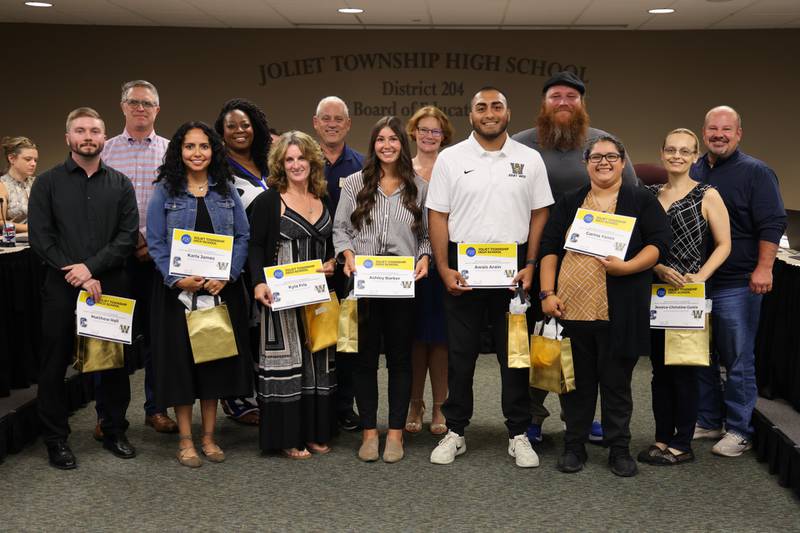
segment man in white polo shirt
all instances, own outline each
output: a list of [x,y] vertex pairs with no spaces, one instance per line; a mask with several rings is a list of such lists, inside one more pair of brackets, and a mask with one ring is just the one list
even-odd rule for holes
[[538,152],[511,139],[506,132],[510,118],[510,111],[505,96],[496,88],[488,87],[477,92],[471,101],[470,122],[474,131],[468,139],[443,151],[434,165],[426,205],[429,211],[429,230],[436,266],[447,290],[444,300],[448,332],[449,350],[448,376],[449,396],[442,408],[449,431],[430,455],[432,464],[447,464],[466,451],[464,433],[473,413],[473,378],[479,345],[479,337],[484,313],[488,312],[501,371],[502,407],[509,435],[508,452],[520,467],[535,467],[540,463],[525,434],[531,419],[528,392],[529,370],[508,368],[506,346],[507,338],[506,313],[514,290],[473,288],[457,269],[456,243],[518,243],[517,272],[512,285],[521,282],[525,292],[530,288],[541,235],[553,200],[544,163]]

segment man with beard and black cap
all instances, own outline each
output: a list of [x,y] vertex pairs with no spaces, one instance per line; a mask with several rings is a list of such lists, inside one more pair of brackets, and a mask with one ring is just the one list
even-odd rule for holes
[[[545,82],[540,110],[535,127],[513,135],[513,139],[540,152],[545,165],[551,190],[556,203],[568,191],[576,189],[589,183],[589,178],[583,158],[583,151],[586,141],[609,133],[589,126],[590,121],[584,98],[586,91],[585,83],[571,71],[561,71]],[[542,442],[541,425],[550,413],[543,405],[548,392],[531,388],[531,400],[532,422],[527,433],[533,443]],[[623,182],[636,183],[637,179],[631,160],[628,155],[623,172]],[[600,422],[594,421],[590,438],[590,442],[602,442],[602,431]],[[533,306],[533,317],[538,311],[538,306]],[[534,283],[538,284],[538,276],[534,276]],[[538,286],[533,290],[538,293]]]

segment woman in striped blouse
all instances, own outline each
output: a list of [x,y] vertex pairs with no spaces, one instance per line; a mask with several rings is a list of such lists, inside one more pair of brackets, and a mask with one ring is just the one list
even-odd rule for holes
[[[428,183],[414,173],[408,140],[401,121],[396,117],[388,116],[380,119],[373,127],[363,170],[348,177],[344,181],[334,223],[333,239],[337,257],[344,262],[344,273],[350,277],[355,272],[355,255],[410,256],[415,258],[415,281],[427,276],[431,252],[424,206]],[[359,300],[359,349],[354,377],[358,407],[363,428],[362,444],[357,455],[364,461],[376,461],[379,456],[379,438],[377,428],[377,372],[380,347],[383,340],[389,375],[389,428],[383,458],[384,462],[397,462],[404,456],[402,434],[411,391],[411,353],[414,331],[414,299],[369,298]]]

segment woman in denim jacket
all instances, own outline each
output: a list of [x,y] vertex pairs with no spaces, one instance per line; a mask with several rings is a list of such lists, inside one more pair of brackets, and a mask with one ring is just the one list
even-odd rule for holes
[[[233,186],[233,179],[225,159],[225,152],[221,139],[209,126],[201,122],[190,122],[181,126],[172,138],[156,181],[157,185],[148,207],[147,238],[150,253],[164,283],[155,283],[151,316],[152,347],[156,373],[156,394],[161,405],[174,406],[180,433],[178,461],[185,466],[197,467],[202,465],[191,437],[192,407],[196,399],[200,399],[203,431],[201,443],[203,453],[211,462],[223,462],[225,455],[213,439],[218,399],[222,397],[247,396],[252,392],[252,368],[248,342],[247,317],[243,286],[239,278],[246,260],[249,235],[249,227],[241,201]],[[185,316],[186,307],[178,298],[182,291],[219,296],[226,303],[234,329],[238,351],[237,356],[195,365],[189,340]],[[172,233],[175,228],[234,236],[232,260],[229,281],[210,280],[197,276],[169,276]]]

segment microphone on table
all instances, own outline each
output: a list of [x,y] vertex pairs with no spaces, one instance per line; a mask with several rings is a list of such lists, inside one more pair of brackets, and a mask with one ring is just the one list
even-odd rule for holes
[[7,226],[8,223],[5,218],[5,212],[3,208],[4,199],[0,196],[0,216],[2,219],[2,233],[0,236],[0,247],[15,247],[15,229],[13,223],[11,223],[10,232]]

